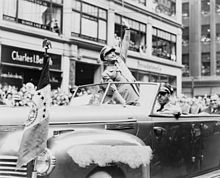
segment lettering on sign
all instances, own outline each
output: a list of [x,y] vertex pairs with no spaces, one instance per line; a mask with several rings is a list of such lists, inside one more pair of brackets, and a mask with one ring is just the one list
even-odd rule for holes
[[[3,45],[1,47],[2,55],[1,62],[11,63],[12,64],[16,65],[16,64],[20,65],[38,67],[42,67],[43,62],[44,54],[43,52],[37,51],[21,48],[11,46]],[[49,53],[49,54],[51,58],[50,69],[62,70],[61,69],[61,55],[53,54]]]
[[138,64],[138,68],[141,69],[149,71],[157,72],[161,72],[162,71],[162,67],[160,65],[148,63],[147,62],[143,62],[139,61]]
[[15,61],[25,62],[30,63],[39,64],[43,64],[43,57],[41,57],[38,55],[33,54],[33,56],[28,56],[26,52],[24,55],[20,55],[18,51],[12,51],[11,56],[11,58]]

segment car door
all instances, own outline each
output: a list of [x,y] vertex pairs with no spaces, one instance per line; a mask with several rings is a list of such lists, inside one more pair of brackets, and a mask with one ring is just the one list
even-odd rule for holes
[[182,177],[190,177],[194,174],[200,171],[199,160],[197,159],[197,155],[201,155],[201,140],[202,138],[200,124],[197,119],[187,116],[182,117],[182,116],[178,119],[174,118],[174,116],[170,115],[152,115],[153,128],[152,133],[153,131],[152,138],[152,147],[154,154],[153,159],[151,163],[151,176],[156,178],[157,177],[167,177],[171,178]]
[[200,168],[201,172],[205,172],[210,171],[214,169],[219,169],[220,165],[220,120],[220,114],[219,116],[215,115],[209,115],[211,114],[204,116],[200,117],[200,122],[202,134],[202,151],[200,156],[201,162],[201,166]]

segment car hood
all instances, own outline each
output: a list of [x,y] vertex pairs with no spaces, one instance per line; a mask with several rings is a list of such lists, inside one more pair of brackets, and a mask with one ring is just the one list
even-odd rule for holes
[[[145,115],[141,109],[141,108],[134,106],[111,105],[98,105],[94,106],[88,105],[84,105],[86,106],[54,106],[50,107],[49,115],[51,124],[52,123],[72,123],[77,122],[75,123],[90,122],[110,122],[118,120],[129,120],[136,119]],[[30,109],[29,107],[13,107],[15,108],[7,107],[1,107],[0,110],[1,115],[0,116],[0,126],[9,125],[23,125],[25,120],[28,116]]]
[[[51,126],[49,134],[50,136],[54,129],[60,129],[58,125],[67,125],[70,123],[76,124],[79,123],[98,123],[102,122],[111,123],[123,121],[136,122],[140,116],[140,108],[132,106],[113,105],[87,106],[58,106],[54,107],[54,106],[50,108],[50,123],[55,125],[56,127]],[[17,153],[18,147],[20,143],[23,131],[23,126],[25,120],[28,116],[30,109],[29,107],[16,107],[12,108],[8,107],[0,108],[1,115],[0,116],[0,135],[2,139],[0,139],[0,153],[5,152],[9,153],[13,155]],[[75,130],[82,129],[83,128],[79,128]]]

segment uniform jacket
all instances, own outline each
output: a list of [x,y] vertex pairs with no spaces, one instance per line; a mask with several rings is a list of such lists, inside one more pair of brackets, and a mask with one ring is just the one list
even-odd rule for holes
[[162,108],[159,103],[157,103],[156,112],[163,114],[173,114],[182,113],[181,107],[179,105],[171,103],[172,102],[167,102],[169,103],[166,103]]

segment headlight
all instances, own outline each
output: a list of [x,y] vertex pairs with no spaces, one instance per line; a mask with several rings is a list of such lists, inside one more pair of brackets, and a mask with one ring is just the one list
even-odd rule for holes
[[37,155],[35,166],[35,170],[36,170],[38,175],[42,176],[47,175],[52,171],[55,166],[56,161],[55,157],[54,157],[49,149],[46,149],[45,151],[38,156]]

